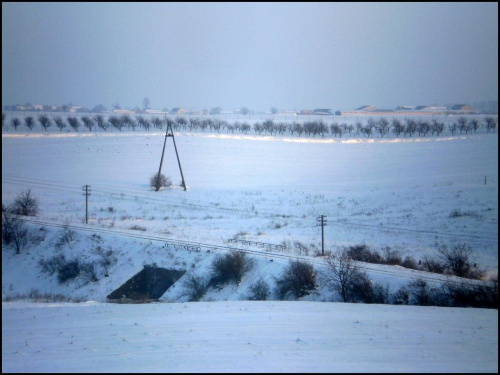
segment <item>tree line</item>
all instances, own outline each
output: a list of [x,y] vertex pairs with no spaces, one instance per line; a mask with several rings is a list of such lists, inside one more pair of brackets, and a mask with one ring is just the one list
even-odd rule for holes
[[[483,121],[473,118],[460,117],[448,123],[435,119],[430,120],[407,118],[403,120],[394,117],[391,121],[383,117],[378,120],[369,117],[366,123],[357,120],[354,124],[334,122],[329,124],[321,120],[304,121],[304,122],[293,121],[289,123],[279,122],[269,119],[251,124],[244,121],[229,122],[223,119],[211,118],[188,118],[183,117],[169,118],[135,116],[135,118],[127,114],[106,117],[100,114],[93,116],[69,116],[65,118],[59,116],[51,117],[41,113],[36,119],[32,116],[23,117],[23,121],[17,117],[11,118],[10,124],[16,131],[22,124],[32,131],[38,122],[45,132],[54,124],[62,132],[67,126],[77,132],[83,127],[91,132],[95,129],[106,131],[111,128],[121,131],[125,129],[135,131],[137,127],[146,130],[163,130],[166,125],[170,125],[176,131],[182,130],[191,131],[238,133],[247,134],[252,130],[257,134],[282,135],[289,134],[293,136],[322,137],[329,135],[340,138],[344,136],[363,136],[371,139],[375,134],[382,138],[390,134],[399,137],[411,137],[417,134],[420,138],[431,135],[440,136],[445,130],[449,131],[451,135],[476,133],[478,129],[485,128],[487,133],[496,131],[497,119],[491,116],[485,117]],[[4,127],[6,116],[2,113],[2,128]]]

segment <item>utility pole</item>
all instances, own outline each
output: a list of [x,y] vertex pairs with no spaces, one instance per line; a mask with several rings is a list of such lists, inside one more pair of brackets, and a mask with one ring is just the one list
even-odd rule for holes
[[324,256],[324,225],[325,227],[327,223],[326,218],[324,215],[322,215],[317,218],[320,226],[321,224],[322,238],[322,256]]
[[[176,146],[175,139],[172,127],[171,128],[171,123],[167,121],[166,114],[165,116],[165,122],[167,122],[167,126],[165,138],[163,148],[162,155],[160,163],[158,175],[157,176],[156,191],[159,191],[160,187],[160,179],[161,171],[163,160],[165,150],[166,142],[168,137],[172,137],[175,151],[181,175],[183,188],[184,188],[184,191],[188,191],[187,190],[182,170],[178,153]],[[169,132],[170,129],[170,134]]]
[[85,193],[81,195],[85,195],[86,199],[86,216],[85,220],[87,225],[88,223],[88,197],[90,194],[90,185],[84,185],[82,188],[82,189]]

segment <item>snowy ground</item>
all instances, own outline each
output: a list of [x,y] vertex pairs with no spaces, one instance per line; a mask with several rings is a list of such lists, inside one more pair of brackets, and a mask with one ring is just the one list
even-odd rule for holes
[[[175,136],[188,191],[177,186],[156,193],[149,188],[149,179],[158,169],[164,138],[164,132],[55,133],[4,133],[2,137],[2,204],[10,204],[19,192],[30,188],[40,201],[40,213],[30,226],[32,242],[17,256],[11,248],[2,248],[2,299],[36,290],[99,302],[80,304],[35,304],[5,301],[2,306],[2,370],[7,371],[486,371],[498,371],[498,316],[496,310],[316,303],[311,301],[334,301],[336,297],[323,287],[298,302],[278,302],[258,303],[245,301],[250,285],[261,275],[271,286],[292,256],[305,258],[321,271],[322,259],[314,256],[314,249],[321,249],[321,233],[316,217],[326,215],[325,241],[327,249],[364,243],[380,252],[385,245],[420,260],[425,254],[434,255],[438,245],[466,242],[474,248],[477,264],[493,273],[498,272],[498,135],[483,133],[461,136],[373,139],[321,139],[179,132]],[[252,256],[257,264],[238,285],[228,285],[220,291],[209,291],[200,303],[186,303],[182,293],[182,278],[159,299],[180,303],[133,306],[104,304],[106,296],[142,269],[144,264],[187,270],[189,274],[206,275],[214,255],[230,245],[264,253]],[[41,272],[37,261],[60,253],[91,260],[97,247],[112,250],[119,260],[108,277],[91,284],[78,279],[60,285],[55,277]],[[391,293],[417,276],[438,284],[446,277],[383,265],[363,265],[373,280],[388,285]],[[236,236],[241,239],[276,244],[299,241],[311,247],[309,254],[259,249],[227,241]],[[162,170],[177,185],[181,179],[172,143],[169,138]],[[220,250],[195,252],[164,244],[181,241],[217,246]],[[56,247],[65,223],[76,231],[75,239],[66,245]],[[81,186],[90,184],[89,223],[85,225],[85,202]],[[278,316],[285,316],[276,326],[262,324]],[[459,210],[465,215],[450,218],[452,211]],[[190,330],[201,333],[192,337],[184,333]],[[232,360],[237,352],[241,361]]]
[[220,302],[135,305],[121,305],[90,302],[79,304],[64,304],[2,303],[2,372],[297,372],[494,372],[498,372],[498,310],[305,302]]

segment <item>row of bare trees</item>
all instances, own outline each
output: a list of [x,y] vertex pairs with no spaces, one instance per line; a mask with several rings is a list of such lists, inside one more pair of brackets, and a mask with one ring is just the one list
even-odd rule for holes
[[[468,119],[462,116],[446,124],[438,119],[427,120],[407,118],[403,121],[394,117],[391,122],[383,117],[378,120],[369,117],[365,125],[360,120],[353,124],[333,122],[329,125],[321,120],[308,121],[302,122],[294,121],[290,123],[276,122],[270,119],[254,123],[252,127],[249,123],[237,121],[233,123],[220,119],[202,118],[191,118],[187,119],[183,117],[161,119],[159,116],[150,118],[139,116],[134,118],[127,114],[110,116],[106,119],[103,115],[75,117],[71,116],[65,118],[59,117],[52,118],[42,113],[37,120],[32,116],[23,117],[24,124],[31,132],[38,121],[45,132],[53,123],[61,132],[67,125],[76,132],[83,126],[90,131],[96,128],[106,131],[111,127],[121,131],[125,129],[136,131],[137,126],[147,131],[151,129],[162,130],[166,124],[170,124],[174,130],[224,132],[231,133],[238,132],[246,134],[253,128],[255,134],[283,135],[287,133],[292,135],[313,137],[317,135],[324,137],[329,134],[335,137],[350,136],[363,136],[370,138],[377,134],[382,138],[391,133],[397,137],[401,135],[411,137],[416,134],[421,137],[429,134],[439,136],[447,129],[452,135],[458,132],[462,134],[476,133],[478,129],[484,127],[488,133],[496,130],[497,120],[492,117],[486,117],[483,122],[475,118]],[[21,120],[15,117],[11,119],[11,124],[16,131],[21,124]],[[2,128],[5,118],[3,114]]]

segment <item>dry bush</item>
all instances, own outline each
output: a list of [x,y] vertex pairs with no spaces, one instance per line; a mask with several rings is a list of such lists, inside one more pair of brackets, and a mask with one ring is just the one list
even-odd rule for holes
[[316,273],[312,265],[303,261],[298,260],[296,261],[290,261],[289,265],[283,272],[280,277],[276,279],[276,294],[279,299],[285,299],[289,293],[293,294],[295,298],[299,298],[310,293],[312,291],[317,287],[316,280]]
[[257,301],[258,300],[265,300],[269,297],[270,293],[270,288],[268,284],[266,283],[262,277],[261,277],[255,281],[250,287],[250,292],[248,296],[248,299]]
[[253,260],[247,257],[245,253],[240,251],[233,251],[223,255],[216,255],[211,264],[211,274],[210,285],[219,286],[231,281],[236,283],[240,282],[244,274],[252,268],[253,264]]
[[170,178],[162,174],[160,174],[160,178],[158,182],[158,173],[156,173],[150,177],[150,187],[151,187],[156,189],[159,181],[159,187],[168,187],[172,186],[172,182]]
[[357,245],[348,247],[347,251],[347,255],[352,259],[358,261],[370,263],[381,264],[383,263],[383,259],[381,255],[376,251],[371,251],[366,244]]
[[192,274],[187,276],[184,280],[183,287],[183,291],[180,296],[188,296],[190,302],[199,301],[207,291],[209,284],[207,280],[204,277],[195,275],[196,274]]
[[471,246],[465,243],[459,243],[454,245],[450,250],[444,245],[438,248],[438,256],[445,271],[449,274],[461,277],[473,279],[481,279],[486,274],[485,270],[476,267],[471,258],[474,252]]

